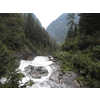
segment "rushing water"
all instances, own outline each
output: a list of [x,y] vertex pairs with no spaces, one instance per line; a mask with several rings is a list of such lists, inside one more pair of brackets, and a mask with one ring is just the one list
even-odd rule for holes
[[[70,85],[69,83],[75,78],[70,75],[71,72],[65,75],[61,76],[60,75],[62,74],[60,68],[60,67],[56,62],[55,64],[54,60],[52,56],[51,57],[43,56],[38,56],[34,58],[35,59],[31,61],[23,60],[20,61],[20,65],[19,66],[16,70],[18,70],[25,75],[24,79],[23,77],[21,81],[19,81],[19,87],[24,87],[22,86],[26,85],[26,83],[30,81],[30,80],[33,81],[34,84],[30,86],[30,85],[25,86],[27,87],[25,88],[64,88],[75,87],[75,85],[74,84]],[[3,77],[0,79],[1,83],[4,83],[6,80],[7,79]],[[64,78],[59,78],[62,77]]]
[[[50,75],[51,75],[53,70],[52,70],[50,66],[53,62],[48,60],[50,59],[48,57],[38,56],[36,57],[35,57],[33,61],[29,61],[23,60],[20,61],[20,65],[18,69],[20,69],[20,70],[25,76],[20,83],[24,83],[20,85],[22,85],[26,82],[27,82],[31,79],[34,83],[35,84],[31,86],[33,87],[28,86],[26,87],[32,88],[36,87],[39,88],[43,87],[41,88],[45,87],[49,87],[51,86],[47,84],[49,80]],[[37,68],[38,67],[43,66],[46,70],[47,68],[48,74],[47,76],[43,76],[39,79],[35,78],[32,77],[33,74],[28,75],[30,74],[28,73],[32,70],[28,68],[27,70],[24,69],[28,66],[30,65]]]

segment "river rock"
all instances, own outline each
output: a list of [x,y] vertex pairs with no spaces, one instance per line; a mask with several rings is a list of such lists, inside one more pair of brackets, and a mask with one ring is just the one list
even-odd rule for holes
[[59,79],[60,81],[63,77],[63,73],[59,72]]
[[56,62],[59,60],[54,59],[51,61]]
[[75,80],[73,81],[78,88],[80,88],[80,84]]
[[25,67],[25,71],[26,75],[31,77],[34,78],[39,79],[43,76],[47,76],[48,74],[47,68],[46,70],[43,66],[37,67],[29,65],[30,66]]
[[72,71],[67,71],[69,72],[66,71],[64,75],[63,74],[63,78],[67,81],[66,82],[70,83],[73,82],[78,75],[74,72]]
[[36,71],[42,74],[47,73],[48,73],[47,69],[46,69],[42,66],[35,68]]
[[59,84],[59,73],[60,72],[56,71],[49,77],[49,79],[58,84]]
[[48,56],[49,60],[51,57],[52,56]]
[[[47,77],[47,80],[45,80],[42,82],[36,82],[34,85],[34,87],[44,87],[59,88],[79,88],[81,85],[81,83],[79,83],[75,80],[78,75],[74,72],[72,71],[67,71],[69,72],[65,71],[64,74],[61,70],[60,66],[60,62],[56,61],[58,62],[54,62],[50,65],[49,65],[51,68],[52,69],[51,72],[49,79]],[[38,79],[41,79],[41,77],[49,75],[48,74],[48,70],[44,67],[42,65],[37,67],[36,66],[32,66],[30,65],[26,67],[25,70],[25,74],[28,74],[25,76],[29,76],[30,80],[32,78]]]
[[49,61],[57,62],[59,61],[55,59],[51,59],[50,57]]

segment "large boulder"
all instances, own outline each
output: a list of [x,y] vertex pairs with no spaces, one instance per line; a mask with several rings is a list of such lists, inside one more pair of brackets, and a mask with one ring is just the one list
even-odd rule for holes
[[74,72],[72,71],[68,71],[67,73],[67,70],[63,76],[63,80],[64,79],[67,81],[65,82],[71,83],[75,80],[78,75]]
[[32,76],[32,78],[36,78],[37,79],[38,78],[39,79],[43,76],[47,76],[48,74],[48,73],[47,69],[42,66],[38,67],[32,66],[30,65],[25,68],[25,72],[28,76]]
[[59,84],[59,73],[60,72],[56,71],[49,77],[49,79],[57,84]]

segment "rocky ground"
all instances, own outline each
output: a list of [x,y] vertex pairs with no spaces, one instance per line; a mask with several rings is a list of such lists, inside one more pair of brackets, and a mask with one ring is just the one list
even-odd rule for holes
[[[77,74],[73,71],[68,71],[67,73],[67,71],[64,73],[61,72],[60,66],[60,62],[55,59],[52,59],[51,55],[50,57],[49,55],[49,60],[54,62],[54,63],[50,65],[53,71],[52,75],[49,77],[48,85],[49,83],[52,89],[53,88],[69,88],[67,87],[72,88],[79,88],[83,87],[82,82],[78,83],[76,80],[77,76],[78,78],[78,74]],[[42,67],[44,66],[41,66],[37,68],[36,68],[32,66],[27,66],[26,70],[29,70],[29,73],[26,74],[34,75],[31,77],[38,79],[39,79],[43,76],[47,76],[48,74],[47,70]],[[25,60],[29,60],[29,61],[33,60],[36,55],[28,50],[26,51],[28,52],[22,52],[24,51],[20,52],[18,52],[14,55],[18,55],[17,56],[16,62],[17,66],[18,67],[20,63],[20,60],[25,59]]]
[[[60,62],[54,59],[50,59],[52,58],[50,56],[49,59],[50,61],[54,61],[53,62],[50,66],[52,70],[53,70],[51,76],[50,74],[49,80],[45,81],[45,82],[40,84],[40,88],[41,87],[45,84],[46,84],[52,88],[82,88],[83,87],[82,82],[78,83],[76,80],[77,76],[78,78],[78,74],[77,74],[73,71],[68,71],[67,73],[67,71],[63,73],[62,71],[61,73],[61,69],[59,65],[60,65]],[[33,66],[29,65],[30,66],[27,66],[25,70],[26,70],[27,74],[26,72],[27,75],[32,77],[33,78],[37,79],[41,79],[41,77],[46,76],[48,75],[48,71],[42,66],[37,67],[37,68]],[[30,61],[32,59],[31,57]]]
[[52,60],[52,61],[56,62],[52,64],[51,67],[54,71],[52,75],[50,76],[50,80],[54,81],[55,83],[60,84],[61,88],[68,88],[66,87],[73,88],[82,88],[83,87],[82,82],[78,83],[76,80],[77,76],[78,78],[78,74],[77,74],[73,71],[68,71],[67,73],[67,71],[64,73],[62,73],[59,65],[60,62],[56,60]]

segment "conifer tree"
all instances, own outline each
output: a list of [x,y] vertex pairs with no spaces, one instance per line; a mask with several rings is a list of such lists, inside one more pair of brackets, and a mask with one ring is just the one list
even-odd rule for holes
[[74,29],[73,34],[74,32],[73,37],[77,36],[77,32],[78,28],[77,30],[77,25],[76,23]]
[[[74,21],[73,20],[75,19],[75,14],[74,13],[70,13],[68,14],[68,18],[67,19],[70,19],[70,21],[68,22],[67,26],[70,25],[70,27],[73,27],[74,24]],[[71,25],[70,25],[71,24]]]
[[68,28],[67,38],[69,38],[73,37],[73,25],[75,24],[73,20],[74,18],[75,20],[75,14],[74,13],[70,13],[69,12],[68,17],[67,19],[71,19],[70,20],[67,25],[67,26],[70,25],[69,30]]
[[81,13],[80,16],[81,17],[79,21],[79,30],[81,34],[83,33],[89,35],[93,35],[96,31],[100,31],[100,14],[98,13]]

